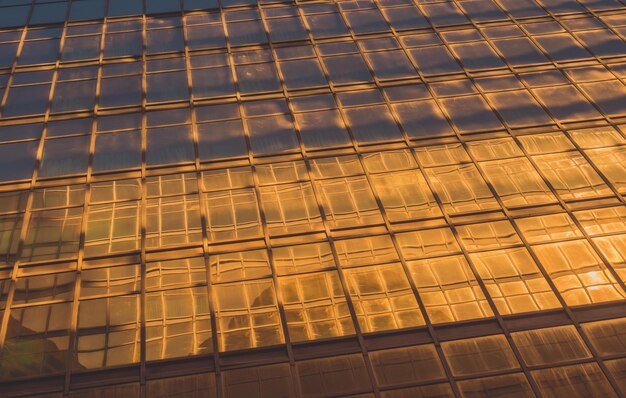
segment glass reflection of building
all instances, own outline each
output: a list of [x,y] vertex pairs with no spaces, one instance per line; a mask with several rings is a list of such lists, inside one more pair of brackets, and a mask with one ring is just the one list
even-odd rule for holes
[[626,395],[626,2],[622,0],[403,0],[289,1],[213,0],[1,0],[0,9],[0,396],[91,397],[610,397]]

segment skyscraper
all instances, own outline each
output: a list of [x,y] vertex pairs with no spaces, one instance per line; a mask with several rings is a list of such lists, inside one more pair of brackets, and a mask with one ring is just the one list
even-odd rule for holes
[[0,397],[379,397],[624,397],[626,386],[626,0],[67,0],[0,0]]

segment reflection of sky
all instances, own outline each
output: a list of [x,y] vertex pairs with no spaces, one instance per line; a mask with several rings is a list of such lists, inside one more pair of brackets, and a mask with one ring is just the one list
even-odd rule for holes
[[624,69],[619,60],[626,54],[621,4],[608,2],[487,0],[427,2],[367,1],[271,3],[248,0],[79,0],[47,3],[18,1],[0,3],[0,328],[0,380],[66,373],[72,391],[82,371],[128,366],[149,381],[166,368],[190,357],[215,365],[226,395],[248,396],[241,384],[257,385],[265,374],[249,364],[270,366],[269,379],[292,396],[290,371],[298,373],[301,396],[343,396],[396,389],[409,395],[447,396],[473,393],[479,395],[497,382],[525,396],[555,388],[561,381],[609,396],[622,379],[615,359],[626,354],[618,342],[604,351],[595,346],[623,339],[617,331],[626,287],[622,269],[626,255],[626,149]]

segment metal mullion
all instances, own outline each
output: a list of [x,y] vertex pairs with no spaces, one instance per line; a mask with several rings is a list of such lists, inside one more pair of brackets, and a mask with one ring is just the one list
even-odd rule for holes
[[[52,78],[50,91],[48,94],[48,100],[45,113],[43,116],[43,128],[38,147],[33,173],[30,184],[28,196],[23,217],[20,238],[16,252],[16,258],[11,275],[11,282],[7,296],[5,307],[4,316],[0,325],[0,349],[3,348],[6,336],[6,332],[8,325],[9,315],[15,291],[15,285],[20,264],[20,258],[22,253],[31,216],[35,185],[37,179],[38,169],[40,165],[47,131],[47,122],[49,118],[50,108],[54,85],[58,72],[58,68],[62,51],[63,41],[67,25],[67,21],[65,21]],[[4,106],[8,95],[9,85],[13,79],[18,59],[22,49],[26,34],[28,29],[27,25],[23,29],[22,37],[13,64],[9,81],[5,90],[2,105]],[[33,1],[27,19],[27,24],[30,19],[34,8]]]
[[[507,327],[502,316],[499,312],[484,282],[480,276],[461,239],[455,225],[451,219],[447,212],[443,211],[443,216],[448,224],[468,266],[481,290],[495,317],[516,358],[520,365],[522,372],[529,376],[530,374],[527,367],[523,361],[521,354],[517,348],[513,343],[510,332]],[[468,146],[456,126],[452,122],[452,120],[447,111],[443,106],[430,85],[419,68],[416,68],[429,93],[435,102],[454,132],[456,137],[464,149]],[[468,151],[468,155],[477,169],[481,176],[485,181],[492,195],[503,211],[506,211],[501,200],[490,183],[488,183],[482,171],[477,167],[477,163],[474,157]],[[427,21],[433,28],[434,34],[441,38],[440,30],[431,23],[430,19],[421,9],[420,5],[417,5],[418,10],[422,13]],[[531,388],[537,397],[543,397],[538,386],[532,378],[528,377]],[[416,161],[422,170],[424,170],[417,156],[413,154]],[[430,188],[429,178],[425,173],[424,177]],[[406,53],[406,47],[401,41],[400,45]],[[438,198],[437,192],[431,189],[434,196]],[[458,62],[457,57],[451,52],[451,56]]]
[[[626,40],[625,35],[615,30],[615,28],[609,25],[600,18],[602,16],[597,13],[612,12],[616,12],[612,15],[621,15],[619,11],[623,12],[623,9],[602,10],[596,11],[589,8],[587,4],[577,1],[581,6],[586,9],[586,13],[592,16],[599,22],[606,27],[606,29],[612,32],[619,38]],[[539,4],[540,7],[544,9],[547,13],[557,21],[561,27],[567,31],[572,37],[584,47],[587,48],[585,44],[581,43],[579,38],[577,36],[573,35],[571,30],[562,24],[558,18],[554,16],[552,12],[547,10],[542,4]],[[598,60],[602,65],[606,67],[607,65],[606,61],[605,61],[591,52],[589,53]],[[595,30],[594,28],[588,28],[581,31],[590,31]],[[614,56],[615,59],[618,59],[624,56]],[[621,2],[624,4],[622,0],[616,0]]]
[[[354,140],[351,129],[347,123],[346,124],[352,138],[357,151],[357,156],[362,166],[368,182],[384,220],[386,228],[396,251],[399,255],[401,265],[424,318],[427,329],[432,340],[445,373],[448,378],[455,396],[461,396],[450,366],[442,350],[440,342],[433,325],[427,312],[426,307],[408,268],[407,261],[401,253],[400,246],[394,233],[392,223],[390,222],[383,204],[373,185],[371,176],[364,165],[362,154],[359,148],[359,144]],[[410,148],[410,141],[404,129],[397,118],[395,112],[391,111],[394,120],[402,133],[405,143],[409,146],[409,150],[412,154],[421,170],[423,170],[416,156]],[[443,209],[442,204],[432,187],[427,177],[423,175],[440,209]],[[363,57],[370,72],[376,80],[376,85],[379,91],[381,87],[368,61]],[[341,110],[341,115],[345,123],[345,114],[343,107],[338,100],[337,105]],[[414,67],[421,81],[426,82],[424,77],[418,68]],[[356,43],[356,39],[352,28],[348,27],[353,41]],[[397,35],[394,30],[385,19],[395,39]],[[442,210],[446,222],[451,226],[451,221]],[[406,53],[404,45],[398,40],[399,47]],[[386,108],[390,107],[388,99],[384,95]],[[342,20],[349,26],[346,22],[342,13]],[[488,294],[484,296],[489,300]],[[361,48],[357,46],[361,54]]]
[[[615,391],[617,392],[619,396],[624,396],[622,391],[619,389],[619,385],[601,359],[597,351],[591,343],[571,309],[556,286],[550,275],[539,260],[534,250],[535,245],[531,245],[526,239],[517,225],[514,218],[509,215],[509,218],[514,229],[526,247],[527,251],[531,256],[548,284],[554,292],[555,296],[559,301],[568,317],[591,352],[594,360],[598,365]],[[588,242],[605,267],[624,291],[624,282],[617,273],[606,257],[600,250],[574,215],[565,201],[555,192],[550,183],[546,180],[550,189],[553,191],[560,205],[584,236],[565,240],[542,242],[540,244],[558,243],[568,241],[584,240]],[[533,166],[543,179],[545,179],[544,175],[537,166],[535,162],[515,137],[516,136],[512,136],[516,143],[522,150]],[[506,210],[504,214],[509,214]]]
[[[591,166],[622,204],[626,204],[626,200],[600,170],[579,145],[576,141],[572,139],[569,129],[564,128],[562,123],[555,118],[550,114],[560,128],[574,146]],[[566,73],[563,74],[570,83],[598,112],[609,124],[616,131],[623,137],[626,137],[624,133],[613,120],[613,118],[604,112],[580,86],[580,84],[573,79]],[[596,62],[600,63],[620,84],[623,80],[607,65],[606,61],[595,55],[589,49],[569,28],[564,25],[549,11],[540,5],[544,10],[550,14],[553,18],[573,39],[590,53]],[[525,31],[526,36],[543,52],[545,56],[552,61],[555,68],[560,69],[557,64],[547,52],[543,51],[543,47],[535,40],[533,35],[527,34]],[[621,35],[602,21],[602,24],[619,37],[623,39]],[[601,21],[595,13],[583,5],[588,11],[592,15],[599,21]],[[513,22],[519,25],[518,21],[513,20]],[[609,79],[600,81],[611,81]],[[626,87],[622,82],[622,87]]]
[[[559,204],[570,217],[581,231],[596,253],[600,258],[606,268],[613,276],[622,289],[626,292],[626,285],[614,269],[608,260],[602,253],[597,246],[591,239],[573,214],[573,212],[567,204],[556,191],[549,180],[545,176],[534,160],[520,143],[518,138],[506,124],[496,109],[480,87],[474,84],[481,96],[486,102],[512,138],[544,182],[553,193]],[[539,99],[528,84],[522,79],[518,79],[543,109],[555,122],[557,126],[568,138],[578,151],[592,167],[597,174],[601,177],[603,181],[612,191],[617,198],[622,204],[626,204],[626,199],[616,191],[613,186],[595,166],[588,158],[567,132],[562,123],[552,115],[552,113]],[[490,47],[496,52],[503,62],[508,63],[498,50],[487,40]],[[483,33],[475,26],[481,37],[484,37]],[[558,66],[553,61],[553,66],[558,70]],[[485,178],[481,169],[479,167],[479,172]],[[517,77],[518,73],[514,71],[514,75]],[[619,131],[613,123],[610,124]],[[469,79],[474,83],[473,77]],[[469,153],[470,159],[474,157]],[[521,232],[516,230],[521,237]],[[508,214],[508,210],[505,210],[505,214]],[[517,24],[513,17],[513,22]],[[549,59],[549,55],[545,54]],[[511,216],[506,216],[511,219]]]
[[[250,139],[250,133],[248,129],[246,121],[244,121],[243,126],[246,144],[248,150],[254,184],[254,189],[259,209],[260,219],[263,227],[264,239],[267,251],[274,286],[276,293],[277,306],[279,313],[287,353],[289,361],[291,379],[296,387],[296,396],[300,396],[299,385],[299,381],[295,369],[295,362],[291,337],[289,334],[287,318],[284,304],[280,288],[272,246],[271,236],[262,200],[260,180],[256,168],[255,161]],[[269,36],[267,23],[261,8],[258,5],[251,9],[258,10],[260,18],[256,19],[262,23],[266,39],[273,59],[270,63],[276,66],[276,55],[271,41]],[[245,111],[240,99],[241,94],[237,75],[234,73],[235,84],[241,115],[247,119],[247,115],[241,111]],[[232,63],[233,73],[235,70],[235,66],[233,54],[230,47],[230,42],[227,37],[229,59]],[[287,98],[284,92],[284,81],[280,69],[276,68],[280,83],[283,90],[283,95]]]
[[[559,18],[545,8],[542,4],[538,5],[563,29],[579,44],[584,48],[592,55],[593,59],[601,65],[620,82],[622,80],[612,69],[608,67],[606,61],[595,55],[588,48],[586,44],[582,43],[578,37],[573,34],[573,31],[562,24]],[[608,116],[579,86],[568,74],[564,73],[565,78],[570,82],[562,85],[571,85],[584,97],[608,123],[613,128],[624,136],[616,123],[612,121],[612,117]],[[529,34],[520,24],[516,18],[510,16],[510,18],[515,25],[519,27],[526,37],[534,44],[551,63],[553,68],[557,70],[562,70],[558,62],[553,59],[551,55],[546,52],[541,45],[535,38],[537,35]],[[552,116],[551,112],[544,109],[555,121],[557,125],[572,142],[575,147],[592,166],[605,182],[613,190],[612,184],[608,183],[603,175],[589,159],[576,142],[573,140],[562,122]],[[489,45],[508,66],[508,63],[497,49],[491,43],[489,39],[485,38]],[[523,79],[519,79],[535,99],[545,108]],[[578,63],[584,63],[590,61],[579,60],[573,61],[566,66],[574,66]],[[620,38],[621,36],[610,27],[603,22],[601,23]],[[506,8],[500,5],[498,1],[496,0],[496,4],[500,6],[505,14],[510,15]],[[585,7],[591,15],[600,21],[596,14]],[[474,26],[482,37],[484,37],[482,32],[474,23]],[[626,205],[626,201],[618,194],[615,195]],[[608,79],[599,81],[610,81]],[[519,74],[514,72],[516,76]]]
[[[78,324],[78,312],[80,291],[82,276],[82,267],[84,259],[84,248],[86,241],[86,229],[88,225],[88,210],[91,205],[91,183],[93,168],[93,161],[95,150],[95,145],[97,126],[97,118],[102,72],[102,66],[104,47],[104,41],[106,30],[106,17],[102,24],[102,30],[100,34],[100,46],[98,60],[98,71],[96,79],[96,91],[94,99],[90,143],[86,181],[85,198],[83,207],[81,231],[79,242],[79,249],[77,261],[77,270],[75,280],[73,308],[70,330],[68,356],[69,360],[66,366],[66,372],[64,389],[64,393],[68,394],[71,386],[72,360],[77,354]],[[107,332],[105,336],[105,359],[108,353],[109,325],[107,323]],[[112,210],[111,228],[113,228],[115,217],[115,206]],[[70,4],[67,11],[66,20],[69,16]],[[105,4],[105,14],[108,6],[109,5]],[[109,234],[109,244],[111,241],[111,234]]]
[[[564,67],[560,67],[558,61],[553,60],[551,55],[535,40],[536,35],[529,34],[523,30],[526,38],[527,36],[540,51],[552,62],[552,66],[557,70],[561,70],[568,67],[574,67],[578,64],[582,64],[593,61],[597,62],[605,68],[616,79],[609,79],[595,80],[588,83],[616,80],[621,83],[622,79],[613,72],[602,59],[592,53],[585,44],[576,37],[571,30],[559,22],[557,18],[554,18],[557,23],[579,44],[589,52],[593,57],[590,61],[581,60],[573,61]],[[562,86],[572,86],[581,94],[608,123],[612,127],[616,129],[620,135],[625,136],[613,121],[613,118],[604,112],[580,86],[580,84],[573,79],[565,72],[564,76],[569,82],[569,84],[566,83]],[[564,123],[557,121],[559,119],[554,119],[568,137],[572,141],[567,129],[563,128]],[[573,142],[574,146],[580,151],[580,148],[577,143]],[[583,152],[583,156],[589,161],[587,157]],[[594,170],[597,168],[592,163]],[[550,36],[549,33],[543,36]],[[517,21],[513,21],[518,25]],[[626,88],[623,84],[621,85]]]
[[[219,368],[219,342],[216,311],[215,309],[212,279],[209,257],[209,241],[207,229],[207,205],[205,199],[205,193],[203,192],[202,175],[199,152],[199,139],[197,125],[197,119],[195,109],[195,99],[193,93],[193,82],[191,70],[189,43],[187,28],[187,18],[184,8],[184,0],[180,0],[181,8],[181,27],[183,34],[185,60],[189,94],[189,105],[191,112],[191,124],[193,139],[196,175],[198,201],[202,233],[203,258],[205,270],[207,299],[208,303],[211,327],[212,349],[212,361],[216,376],[216,380],[220,379],[217,369]],[[215,390],[221,390],[219,380]],[[194,310],[194,319],[196,315]],[[194,323],[194,331],[196,327]],[[221,392],[217,392],[218,396]]]
[[[313,177],[313,172],[311,164],[301,137],[300,129],[296,120],[294,120],[302,151],[305,163],[311,184],[326,231],[327,238],[330,244],[336,266],[340,271],[342,283],[345,287],[347,300],[350,307],[354,307],[350,299],[350,295],[347,291],[347,286],[338,254],[336,250],[332,234],[327,224],[328,223],[326,213],[323,207],[324,200],[320,199],[324,194],[320,193],[316,183],[317,181],[332,180],[336,180],[336,177],[331,177],[323,178]],[[334,84],[330,78],[329,74],[317,47],[316,40],[313,36],[308,22],[301,8],[297,5],[298,15],[301,19],[309,38],[314,55],[306,58],[316,59],[320,66],[323,72],[332,96],[337,104],[339,110],[340,106],[335,92],[333,88]],[[360,327],[355,315],[354,322],[359,331],[357,335],[360,339],[363,348],[364,346],[361,336]],[[353,177],[362,176],[362,173],[350,176],[340,177],[345,180]],[[338,42],[345,41],[343,38],[326,38],[330,41],[334,39]],[[288,101],[292,113],[295,114],[295,110],[291,101]],[[352,148],[357,146],[351,134]],[[314,15],[327,14],[331,14],[335,12],[314,13]],[[340,116],[345,123],[345,116],[340,112]],[[283,84],[284,90],[284,94],[287,98],[287,91]],[[346,86],[358,85],[362,83],[353,83]],[[340,15],[340,10],[336,13]]]
[[2,115],[8,96],[8,94],[12,85],[17,67],[18,61],[21,55],[26,37],[29,29],[29,22],[32,16],[35,0],[31,0],[31,4],[30,7],[25,24],[22,28],[21,36],[18,42],[18,46],[10,69],[9,78],[6,84],[4,92],[2,96],[0,96],[0,115]]
[[[519,229],[509,211],[503,204],[499,196],[494,191],[490,183],[488,185],[494,196],[499,203],[514,229],[522,241],[526,246],[529,253],[535,262],[538,268],[555,294],[570,320],[578,330],[583,331],[574,315],[549,275],[539,260],[534,251]],[[473,78],[468,76],[473,85],[478,89],[479,94],[486,102],[499,120],[506,129],[508,133],[522,150],[524,154],[531,164],[551,190],[561,205],[577,225],[581,232],[586,235],[586,233],[577,222],[575,217],[571,213],[563,200],[543,174],[534,161],[519,142],[517,138],[511,131],[504,120],[480,87],[476,85]],[[615,391],[622,396],[623,396],[617,383],[602,361],[600,361],[595,350],[583,333],[579,333],[583,338],[591,350],[598,365]],[[588,236],[587,238],[598,256],[599,254],[606,268],[614,277],[624,290],[623,283],[615,271]],[[482,178],[488,181],[482,170],[478,167],[479,163],[471,153],[467,151],[468,155],[475,164]],[[485,38],[490,46],[500,57],[505,64],[510,65],[500,53],[497,49],[494,49],[491,43]],[[549,113],[547,114],[556,122],[558,127],[564,130],[560,122]],[[517,356],[518,350],[508,335],[507,338],[510,342]],[[478,28],[472,20],[468,18],[472,23],[482,37],[484,38],[482,31]],[[558,70],[561,70],[552,59],[544,52],[552,62],[554,67]],[[528,367],[520,360],[525,373],[528,373]],[[474,271],[474,266],[469,256],[466,256],[473,271]],[[522,79],[517,79],[521,81],[528,91],[531,91]],[[535,381],[531,378],[530,380],[533,390],[535,386]],[[548,109],[542,105],[542,102],[538,102],[546,112]],[[453,55],[456,61],[463,65],[454,54]],[[461,145],[466,146],[463,140]],[[485,290],[487,297],[489,297],[487,291]],[[537,99],[532,92],[533,98]],[[464,15],[468,16],[463,10]],[[513,73],[517,76],[517,72]]]
[[[507,127],[499,113],[492,104],[490,100],[487,98],[482,89],[481,89],[475,84],[473,85],[478,88],[479,94],[486,102],[507,131],[517,144],[521,147],[524,154],[531,164],[536,170],[553,193],[560,204],[568,213],[573,219],[575,219],[569,210],[565,203],[561,198],[559,194],[555,191],[550,182],[544,176],[543,172],[541,172],[534,161],[526,152],[520,144],[516,136],[517,135],[512,134],[511,129]],[[541,102],[529,88],[523,79],[519,79],[526,88],[548,114],[556,123],[562,130],[564,130],[559,123]],[[503,57],[498,50],[494,48],[488,40],[487,41],[490,46],[501,58],[508,66],[508,63]],[[610,271],[614,271],[608,262],[603,260],[603,261],[605,266]],[[492,188],[490,183],[488,184],[492,192],[498,201],[500,201],[499,197]],[[485,181],[488,181],[485,176],[481,169],[478,166],[477,169]],[[468,153],[470,157],[477,166],[480,163],[476,161],[469,151]],[[512,218],[509,214],[505,207],[501,205],[502,209],[504,209],[507,216],[510,220]],[[475,24],[474,26],[483,38],[484,37],[481,31],[477,28]],[[614,275],[619,284],[622,280],[617,276]],[[557,65],[553,62],[553,66],[557,69],[559,69]],[[470,80],[474,83],[474,79],[470,76],[468,76]],[[453,55],[455,59],[460,63],[460,61]],[[514,71],[514,73],[517,77],[518,73]],[[462,141],[462,145],[465,147],[464,141]],[[598,251],[595,247],[594,245],[594,250]],[[609,182],[606,184],[610,186]],[[520,236],[521,234],[517,231]]]
[[[322,200],[323,193],[319,192],[319,188],[316,183],[317,179],[313,178],[313,171],[302,140],[298,124],[294,117],[294,122],[300,143],[302,153],[305,157],[305,163],[311,184],[314,196],[315,197],[325,230],[326,237],[329,243],[338,274],[355,329],[355,333],[363,356],[368,374],[372,381],[372,386],[375,396],[380,397],[380,391],[376,381],[373,366],[369,357],[368,352],[358,319],[345,274],[334,242],[334,238],[328,223]],[[357,150],[357,155],[361,163],[360,154],[358,148],[358,144],[355,140],[348,123],[345,123],[345,118],[340,101],[337,101],[337,95],[332,81],[320,54],[308,23],[301,8],[297,6],[298,14],[307,32],[312,49],[317,60],[324,74],[334,100],[338,108],[340,117],[346,126],[347,130],[352,142],[352,147]],[[287,98],[287,91],[283,82],[283,93]],[[295,114],[292,103],[288,101],[291,111]],[[379,210],[381,207],[378,202]]]
[[146,353],[147,339],[145,310],[146,302],[146,289],[147,269],[146,265],[147,215],[147,181],[146,174],[147,128],[147,32],[146,4],[148,0],[142,0],[142,6],[143,14],[140,18],[141,24],[141,34],[142,40],[141,61],[142,65],[141,82],[142,93],[141,100],[141,169],[140,174],[141,188],[140,211],[141,222],[140,261],[140,271],[141,275],[140,284],[140,364],[140,398],[147,398],[146,385]]
[[[32,205],[35,179],[31,175],[31,180],[26,202],[22,216],[21,224],[19,228],[20,237],[15,255],[15,261],[12,267],[10,281],[5,303],[5,308],[2,316],[0,316],[0,353],[4,347],[9,318],[9,314],[11,310],[11,304],[13,300],[21,253],[23,249],[27,229],[30,218],[30,209]],[[8,80],[5,87],[3,94],[0,98],[0,115],[2,114],[14,78],[18,60],[20,56],[28,30],[28,26],[34,7],[35,0],[32,0],[29,9],[25,26],[23,27],[17,50],[13,60]],[[40,137],[39,150],[43,144],[43,137]]]
[[[247,159],[250,166],[254,184],[252,188],[254,190],[262,223],[264,223],[264,218],[260,204],[260,196],[258,190],[258,177],[254,165],[252,152],[249,133],[244,117],[241,92],[240,93],[238,77],[236,73],[235,63],[226,20],[224,7],[221,0],[217,0],[220,13],[220,19],[224,33],[226,45],[226,53],[230,64],[229,68],[233,78],[233,84],[235,88],[235,95],[237,107],[242,121],[242,126],[247,152]],[[217,389],[217,394],[218,398],[224,397],[224,388],[221,376],[220,363],[217,363],[216,371]],[[266,230],[267,228],[264,224],[264,240],[266,247],[266,251],[269,240]],[[275,273],[272,266],[272,276],[274,288],[278,290],[275,279]],[[219,342],[220,336],[224,332],[216,330],[216,335],[218,340],[217,344],[219,349]],[[284,333],[286,325],[284,323],[282,327],[285,340],[286,343],[289,336]],[[283,314],[279,309],[279,314],[282,322]],[[250,308],[246,307],[246,311],[250,316]],[[247,296],[245,288],[243,293]],[[209,259],[212,254],[209,252]],[[252,324],[249,329],[252,331]],[[233,205],[231,200],[231,207]],[[210,268],[207,272],[210,272]]]

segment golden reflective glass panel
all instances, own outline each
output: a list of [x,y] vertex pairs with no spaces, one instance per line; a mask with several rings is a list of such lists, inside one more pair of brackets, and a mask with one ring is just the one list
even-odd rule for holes
[[623,299],[625,295],[622,289],[587,241],[579,240],[533,246],[533,250],[546,270],[560,293],[568,305],[579,305]]
[[73,257],[77,256],[81,228],[83,208],[79,207],[68,208],[38,211],[32,213],[28,227],[21,257],[22,261],[37,261]]
[[242,189],[240,190],[230,190],[218,192],[212,192],[205,194],[205,201],[207,209],[207,226],[209,238],[211,240],[217,241],[239,239],[257,236],[261,235],[261,224],[257,200],[253,189]]
[[442,350],[450,365],[452,373],[457,376],[485,373],[489,371],[508,370],[519,368],[519,364],[509,344],[503,335],[490,336],[459,340],[442,343]]
[[296,371],[300,382],[301,392],[304,397],[337,396],[353,393],[367,391],[371,390],[371,382],[362,354],[354,354],[352,355],[341,355],[333,357],[308,360],[296,363]]
[[345,267],[376,264],[381,263],[397,261],[399,259],[393,243],[389,235],[380,235],[367,237],[338,240],[334,242],[340,264]]
[[405,273],[400,264],[381,265],[346,269],[345,273],[352,301],[354,305],[360,327],[363,332],[374,332],[384,330],[405,328],[423,325],[425,322]]
[[533,391],[531,386],[526,377],[520,373],[511,374],[461,381],[458,384],[461,394],[464,398],[475,397],[487,397],[492,396],[501,397],[533,398],[536,396]]
[[282,275],[322,270],[336,267],[331,248],[328,242],[322,242],[320,243],[314,243],[292,246],[277,247],[272,250],[277,274]]
[[543,396],[547,398],[558,398],[562,397],[583,398],[596,398],[617,397],[615,392],[602,372],[596,363],[587,363],[583,364],[532,371],[533,378],[535,379]]
[[539,169],[546,177],[556,192],[565,200],[570,200],[597,197],[611,195],[612,191],[602,180],[580,153],[576,152],[567,152],[555,154],[538,156],[534,157]]
[[534,243],[554,241],[578,237],[582,237],[583,235],[569,215],[565,213],[554,214],[516,219],[515,223],[519,228],[523,237],[530,243]]
[[486,162],[481,162],[481,168],[483,169],[488,180],[502,200],[503,204],[508,207],[513,207],[533,205],[551,203],[556,201],[555,197],[544,181],[528,160],[524,158],[515,158],[511,159],[497,160]]
[[553,364],[591,357],[591,353],[574,327],[574,326],[557,327],[531,330],[520,332],[514,332],[511,336],[514,343],[518,348],[525,363],[530,366]]
[[581,324],[582,328],[588,337],[591,343],[600,356],[618,355],[626,353],[626,318],[619,318],[617,319],[585,323]]
[[626,206],[619,206],[617,207],[612,207],[593,209],[574,212],[574,215],[578,220],[587,233],[593,236],[601,234],[609,233],[626,232]]
[[204,257],[192,257],[190,258],[182,258],[170,260],[154,261],[146,263],[145,285],[147,291],[170,288],[191,286],[207,282],[207,275]]
[[167,378],[163,378],[146,381],[146,395],[151,397],[160,398],[167,398],[181,395],[192,398],[217,398],[216,382],[214,373],[202,373],[191,375]]
[[487,290],[500,314],[502,315],[535,311],[557,308],[561,306],[556,296],[525,247],[476,253],[471,254],[470,257],[475,266],[479,276],[485,284]]
[[284,342],[280,317],[278,312],[275,289],[272,280],[264,279],[229,283],[217,285],[213,287],[214,296],[216,300],[216,312],[218,327],[218,338],[220,350],[233,350],[279,344]]
[[470,164],[444,166],[426,169],[426,175],[432,182],[433,189],[440,199],[442,203],[444,211],[453,214],[495,209],[499,207],[487,185],[474,165]]
[[447,256],[423,260],[409,261],[408,266],[412,277],[426,308],[426,311],[432,323],[442,323],[488,317],[494,315],[464,256]]
[[210,256],[209,261],[212,281],[217,282],[224,282],[237,280],[252,279],[270,276],[272,272],[270,267],[268,255],[266,250],[252,250],[248,251],[241,251],[230,253],[217,254]]
[[456,252],[460,252],[460,248],[457,243],[450,228],[437,228],[424,230],[400,233],[396,235],[401,251],[405,259],[409,260],[441,255],[451,254]]
[[278,286],[282,298],[289,335],[292,341],[312,340],[354,334],[354,327],[351,316],[341,284],[336,271],[280,277]]
[[406,347],[370,352],[370,356],[377,383],[382,386],[402,385],[407,383],[422,382],[445,378],[445,373],[439,357],[435,348],[433,345],[420,345],[418,346]]
[[26,307],[14,308],[10,312],[2,354],[0,358],[0,378],[5,381],[19,377],[38,376],[63,372],[66,366],[69,341],[68,331],[70,326],[71,303],[60,303]]
[[380,199],[390,221],[402,221],[412,219],[430,218],[440,216],[441,212],[422,174],[418,171],[412,170],[406,171],[398,171],[372,175],[373,186]]
[[141,215],[138,201],[131,201],[129,202],[119,202],[107,204],[92,205],[88,207],[87,222],[85,236],[85,256],[91,256],[102,255],[124,251],[130,251],[139,249],[140,243],[140,229],[141,223],[140,219]]
[[150,248],[157,247],[163,247],[171,245],[191,244],[200,242],[201,236],[200,209],[197,195],[187,195],[148,199],[146,206],[146,246]]
[[270,235],[276,235],[307,232],[322,229],[321,218],[316,200],[310,183],[298,183],[264,187],[260,188],[260,194],[266,221]]
[[519,244],[522,242],[510,222],[506,221],[496,221],[494,222],[484,222],[477,224],[463,225],[456,228],[461,241],[467,251],[476,251],[481,250],[502,248]]
[[146,294],[145,303],[146,343],[146,360],[153,360],[203,354],[213,352],[212,330],[208,299],[208,292],[206,287],[201,287],[150,292]]
[[295,396],[295,393],[289,364],[273,364],[270,365],[239,369],[228,370],[223,372],[224,396],[231,398],[243,397],[266,398]]
[[316,184],[321,195],[321,200],[326,216],[328,222],[331,228],[355,227],[361,225],[380,223],[383,221],[380,211],[369,185],[365,177],[350,177],[317,181]]

